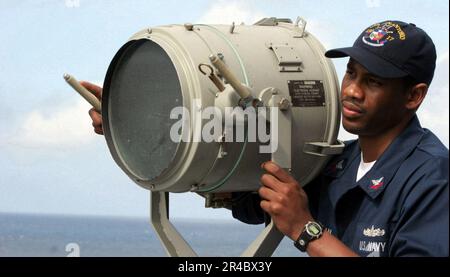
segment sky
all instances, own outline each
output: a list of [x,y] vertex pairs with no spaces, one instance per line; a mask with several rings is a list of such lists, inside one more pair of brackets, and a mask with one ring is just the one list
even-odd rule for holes
[[[393,1],[379,0],[309,1],[305,0],[287,1],[264,0],[252,1],[205,1],[201,0],[181,1],[155,1],[133,0],[116,1],[98,0],[0,0],[0,212],[17,213],[124,216],[135,217],[147,217],[149,213],[149,192],[135,185],[114,163],[103,137],[94,134],[88,114],[89,106],[64,83],[62,76],[66,71],[81,79],[102,84],[108,66],[116,51],[135,33],[145,28],[163,25],[187,23],[228,24],[235,22],[251,24],[265,17],[296,18],[301,15],[308,22],[307,29],[328,48],[350,46],[361,31],[373,23],[389,19],[412,22],[425,30],[434,40],[438,55],[436,75],[427,97],[418,114],[423,126],[433,131],[449,147],[449,39],[449,4],[447,0],[424,1]],[[231,218],[230,211],[205,209],[203,200],[193,193],[171,194],[171,217],[176,218]],[[334,60],[340,81],[345,71],[346,60]],[[339,138],[344,140],[354,137],[341,130]]]

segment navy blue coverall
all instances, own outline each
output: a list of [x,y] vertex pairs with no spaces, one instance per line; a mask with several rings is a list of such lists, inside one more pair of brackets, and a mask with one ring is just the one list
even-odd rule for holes
[[[361,159],[361,151],[357,140],[348,142],[343,154],[334,158],[317,178],[305,187],[313,217],[331,230],[332,234],[361,256],[449,256],[449,151],[432,132],[421,127],[418,118],[414,117],[406,128],[392,143],[363,178],[356,182],[356,175]],[[233,205],[233,216],[246,223],[255,224],[264,223],[264,214],[259,206],[260,198],[255,194],[249,194]]]

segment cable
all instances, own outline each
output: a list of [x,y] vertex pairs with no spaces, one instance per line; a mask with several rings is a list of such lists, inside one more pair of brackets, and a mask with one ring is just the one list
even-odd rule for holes
[[[216,190],[221,187],[232,177],[240,163],[242,159],[246,149],[248,141],[248,132],[246,127],[245,129],[245,136],[244,145],[243,145],[238,159],[234,165],[231,170],[224,178],[208,188],[202,189],[197,190],[196,192],[207,193]],[[225,41],[234,53],[240,65],[246,86],[249,86],[249,82],[247,74],[245,68],[244,64],[237,50],[225,35],[221,31],[214,27],[209,25],[203,24],[198,24],[198,26],[206,27],[210,29]],[[212,53],[215,54],[217,53]]]

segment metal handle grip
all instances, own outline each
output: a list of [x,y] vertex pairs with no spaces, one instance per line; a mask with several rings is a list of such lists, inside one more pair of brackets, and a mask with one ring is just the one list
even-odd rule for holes
[[250,97],[251,95],[249,90],[244,86],[242,84],[234,75],[220,58],[216,55],[211,55],[209,58],[211,62],[213,65],[228,82],[239,95],[242,99],[246,99]]
[[76,91],[88,102],[94,107],[97,112],[101,113],[101,102],[89,91],[85,88],[72,76],[68,74],[64,74],[64,78],[69,85]]

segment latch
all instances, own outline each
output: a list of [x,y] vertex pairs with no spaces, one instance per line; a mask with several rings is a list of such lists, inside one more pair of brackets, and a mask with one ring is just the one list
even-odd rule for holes
[[331,145],[325,142],[315,142],[305,143],[303,150],[303,152],[309,154],[323,157],[333,155],[337,155],[342,153],[345,147],[344,143],[338,140],[336,144]]
[[254,25],[261,26],[277,26],[279,22],[288,23],[292,23],[292,21],[290,19],[286,18],[281,18],[271,17],[269,18],[264,18],[254,24]]

